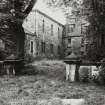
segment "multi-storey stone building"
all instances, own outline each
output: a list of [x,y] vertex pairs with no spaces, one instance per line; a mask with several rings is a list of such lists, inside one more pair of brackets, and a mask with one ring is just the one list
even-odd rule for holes
[[85,37],[86,33],[86,30],[88,26],[88,22],[86,21],[84,17],[80,17],[73,15],[71,15],[67,17],[67,24],[65,26],[65,31],[66,31],[64,39],[65,43],[64,41],[65,45],[65,50],[64,48],[65,53],[65,56],[69,55],[69,53],[70,55],[72,51],[73,52],[79,56],[83,55],[85,53],[86,47],[85,43],[84,42]]
[[26,56],[30,56],[36,58],[40,58],[44,57],[51,58],[59,58],[63,56],[62,40],[63,32],[63,28],[64,26],[60,23],[44,13],[36,9],[34,11],[33,9],[24,21],[23,25],[26,36],[25,37],[25,54]]

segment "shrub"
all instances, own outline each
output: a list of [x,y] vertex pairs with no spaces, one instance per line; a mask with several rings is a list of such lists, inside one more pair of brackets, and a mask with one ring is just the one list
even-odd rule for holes
[[37,73],[36,67],[31,65],[28,65],[23,68],[25,69],[22,69],[21,74],[24,75],[36,75]]
[[28,54],[25,56],[25,63],[32,63],[35,59],[32,55]]
[[101,85],[104,85],[105,83],[105,66],[103,65],[102,65],[99,70],[99,74],[97,79],[97,83]]
[[104,85],[105,83],[105,68],[103,64],[102,66],[100,66],[98,74],[92,76],[92,81],[97,84],[100,85]]
[[80,81],[83,82],[88,82],[89,80],[89,69],[87,67],[84,67],[80,68],[79,72],[80,76],[79,74],[80,78]]

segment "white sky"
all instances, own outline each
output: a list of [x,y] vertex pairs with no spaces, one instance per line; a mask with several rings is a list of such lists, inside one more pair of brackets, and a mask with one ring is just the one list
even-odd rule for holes
[[66,19],[64,14],[60,8],[58,11],[58,9],[55,11],[48,7],[47,4],[44,3],[43,0],[38,0],[33,9],[37,9],[49,16],[56,20],[57,21],[63,24],[63,26],[66,22]]

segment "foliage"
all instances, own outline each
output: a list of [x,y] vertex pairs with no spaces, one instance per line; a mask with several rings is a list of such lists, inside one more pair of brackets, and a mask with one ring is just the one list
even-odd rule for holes
[[87,58],[93,58],[90,60],[96,60],[94,61],[100,60],[105,56],[104,51],[105,49],[104,44],[105,46],[104,40],[105,26],[104,21],[105,23],[105,5],[104,7],[105,3],[104,0],[84,0],[83,5],[83,12],[84,12],[83,16],[84,14],[87,18],[90,24],[90,26],[88,28],[87,33],[87,37],[86,35],[88,42],[89,40],[87,51]]
[[[96,74],[95,72],[94,76],[93,74],[91,80],[95,83],[99,85],[105,85],[105,65],[103,64],[102,64],[96,69],[98,70]],[[103,62],[102,61],[102,63],[103,63]]]
[[27,64],[28,63],[32,63],[35,59],[32,55],[28,54],[26,54],[25,57],[25,63]]
[[80,15],[80,11],[81,5],[80,7],[81,3],[80,1],[82,0],[77,1],[79,0],[42,0],[47,3],[50,8],[57,9],[59,8],[62,9],[65,14],[65,15],[69,16],[71,13],[71,8],[72,10],[72,14],[77,15],[75,16],[79,16]]
[[1,0],[0,3],[0,12],[3,13],[9,14],[17,17],[19,16],[22,17],[26,14],[27,15],[30,11],[37,0]]
[[3,41],[6,45],[7,49],[6,47],[4,52],[7,53],[4,55],[8,55],[10,53],[15,51],[16,53],[16,40],[17,40],[16,36],[21,33],[22,34],[24,35],[24,31],[22,27],[22,24],[23,20],[28,14],[31,10],[33,6],[37,0],[0,0],[0,39],[3,40]]
[[89,68],[85,67],[81,67],[83,68],[80,68],[79,72],[80,76],[79,74],[80,78],[80,81],[83,82],[88,82],[89,80]]
[[105,66],[103,65],[102,65],[99,71],[99,74],[97,79],[97,83],[103,85],[105,85]]

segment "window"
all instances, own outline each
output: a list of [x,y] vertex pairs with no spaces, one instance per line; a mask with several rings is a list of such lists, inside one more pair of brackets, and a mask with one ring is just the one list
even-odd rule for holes
[[53,52],[53,44],[50,44],[50,50],[52,54]]
[[71,38],[69,38],[68,41],[68,43],[71,43]]
[[53,35],[53,24],[51,24],[51,35]]
[[60,53],[60,46],[58,46],[58,56]]
[[32,48],[30,49],[32,54],[33,54],[33,42],[32,40],[30,44],[32,45],[30,47]]
[[42,53],[45,53],[45,42],[42,41],[41,44]]
[[86,52],[88,48],[88,44],[86,44],[85,46],[85,50]]
[[42,29],[43,33],[45,30],[45,21],[43,19],[43,24]]
[[75,24],[70,24],[68,28],[68,33],[74,32],[75,26]]
[[58,40],[60,37],[60,31],[58,26]]

